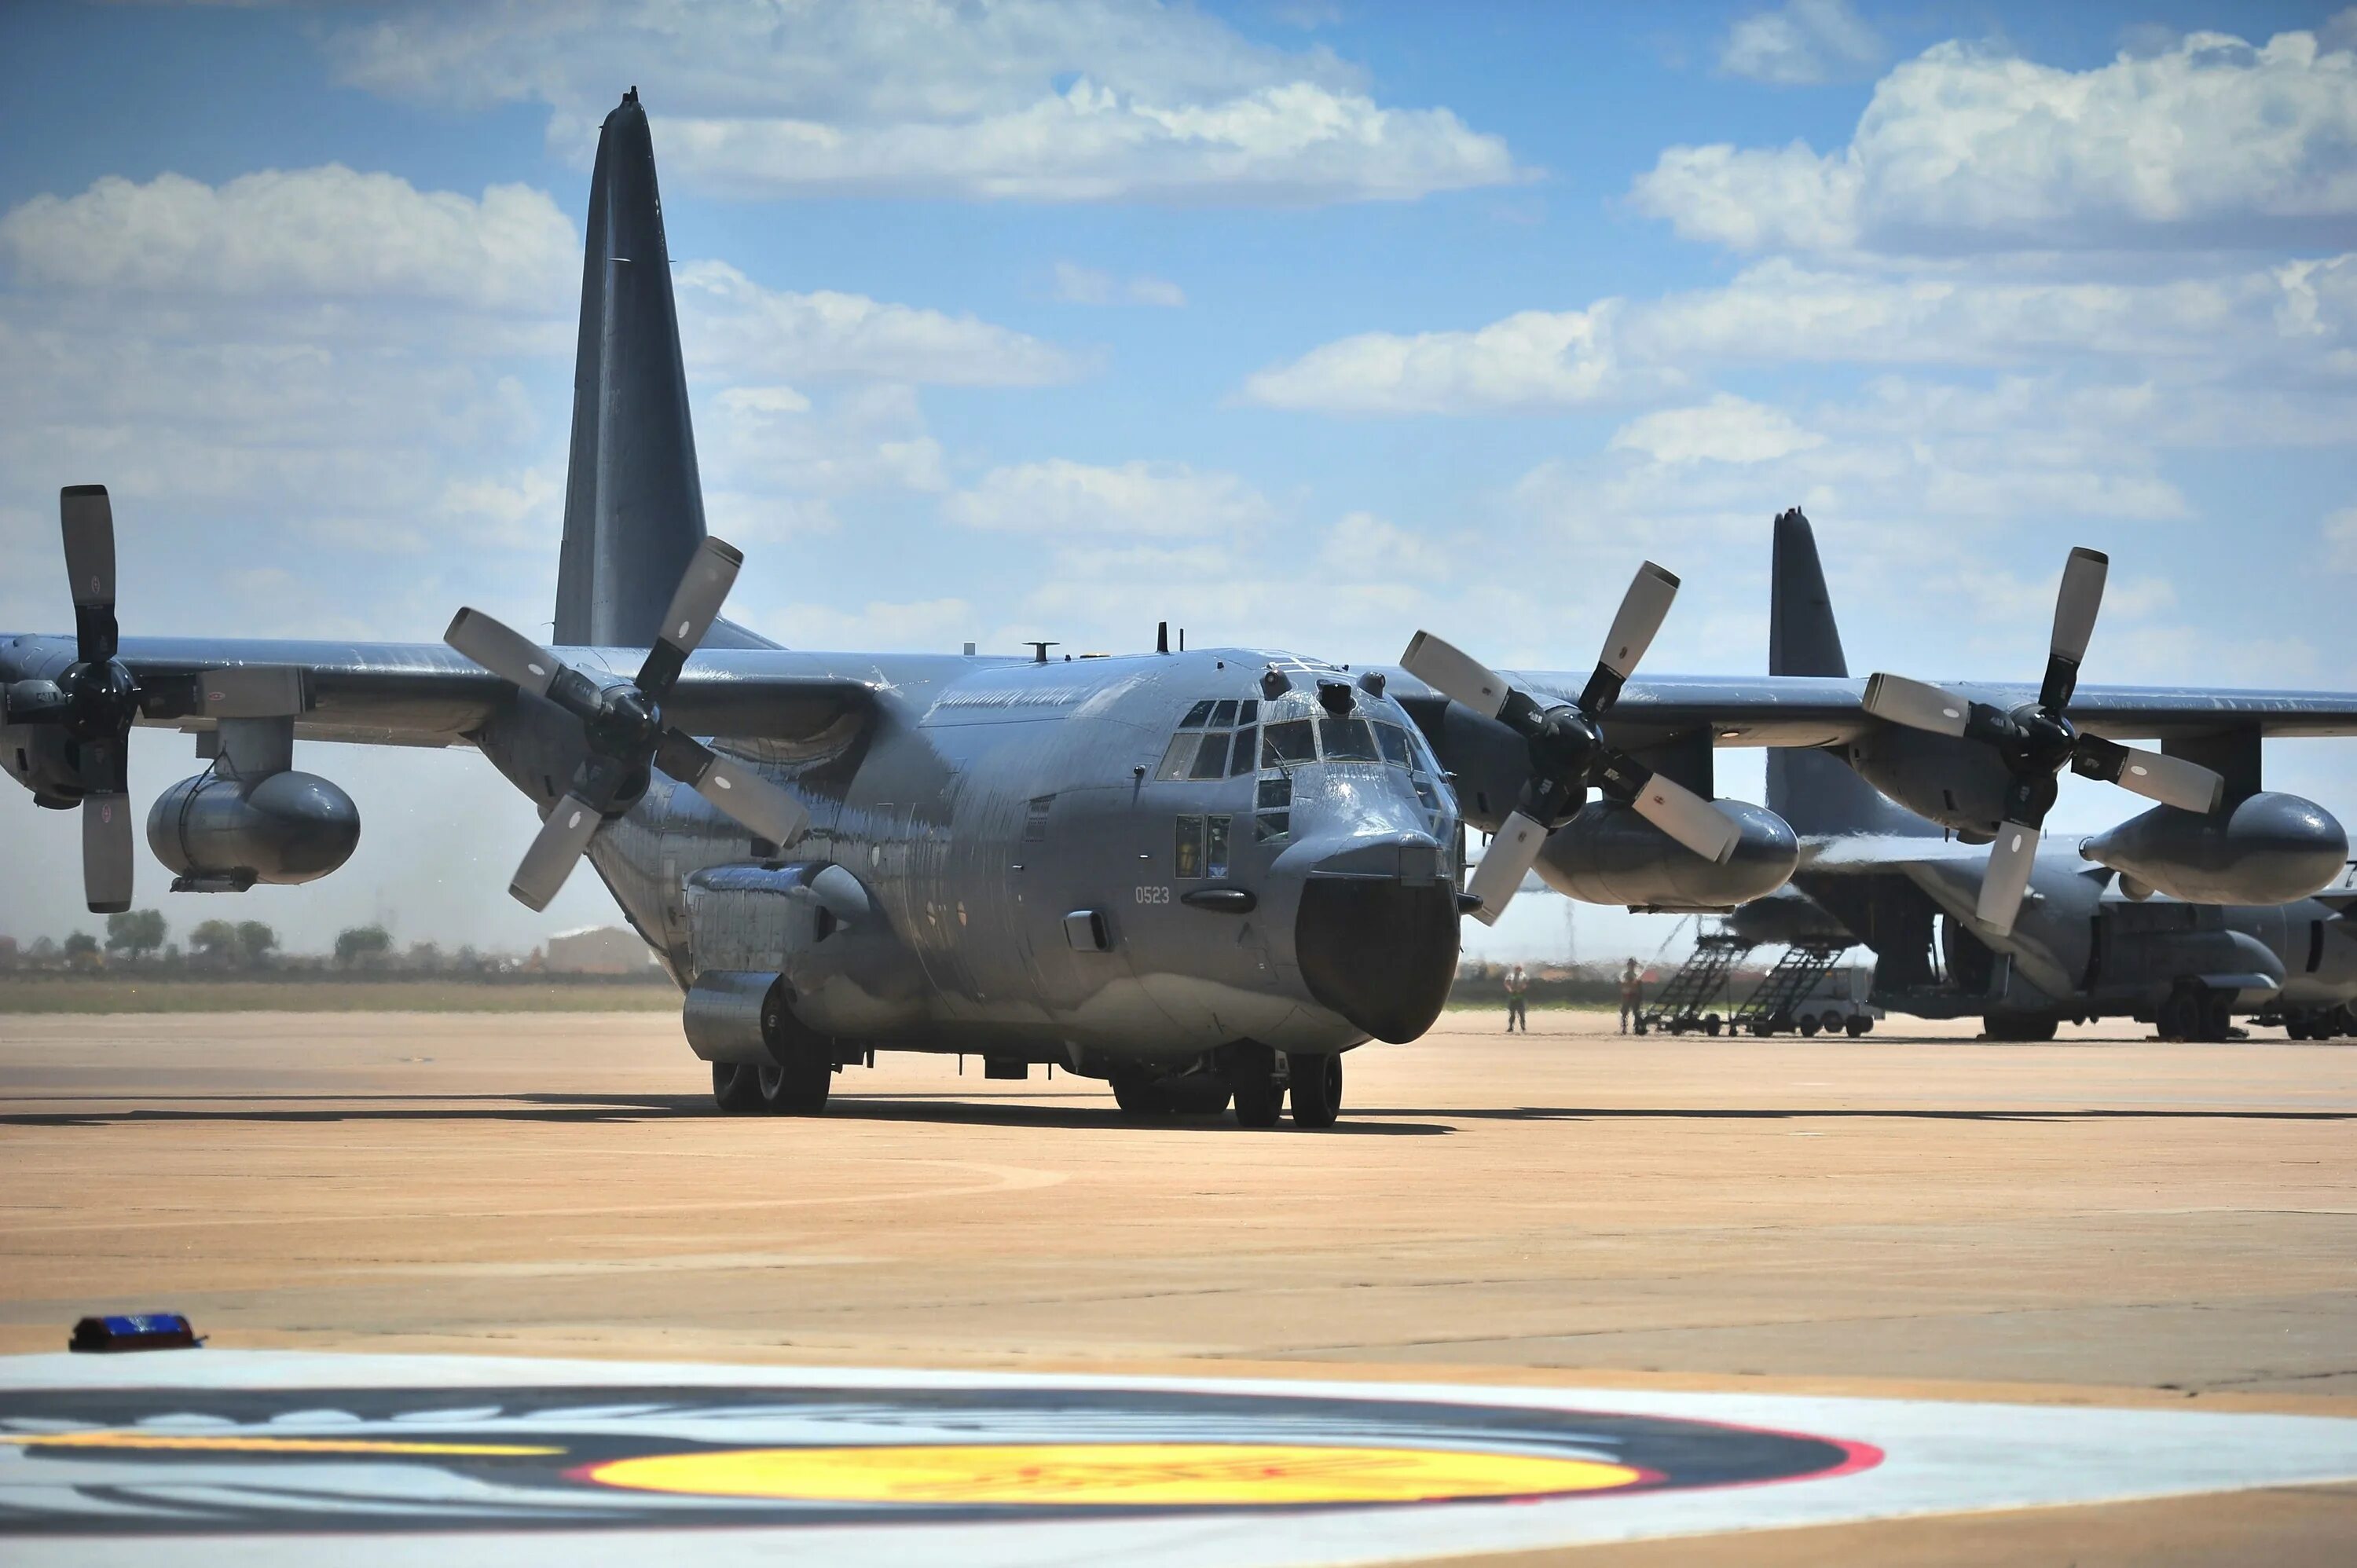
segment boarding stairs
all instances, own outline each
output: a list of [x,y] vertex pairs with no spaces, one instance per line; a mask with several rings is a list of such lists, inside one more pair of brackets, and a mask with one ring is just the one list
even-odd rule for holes
[[1729,1026],[1760,1037],[1795,1029],[1795,1008],[1811,995],[1847,950],[1847,943],[1837,945],[1802,944],[1790,947],[1753,992],[1730,1015]]
[[1640,1014],[1640,1033],[1661,1028],[1675,1035],[1697,1030],[1714,1036],[1719,1033],[1723,1020],[1718,1013],[1706,1010],[1717,1000],[1735,968],[1756,944],[1740,937],[1722,933],[1699,936],[1694,950]]

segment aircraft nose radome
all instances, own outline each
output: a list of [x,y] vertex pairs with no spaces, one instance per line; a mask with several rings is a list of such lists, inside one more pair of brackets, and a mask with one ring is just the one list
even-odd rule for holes
[[1304,884],[1296,925],[1296,954],[1305,983],[1316,1001],[1377,1039],[1404,1044],[1421,1036],[1438,1016],[1449,993],[1458,953],[1459,918],[1455,889],[1447,876],[1405,881],[1394,876],[1312,875]]

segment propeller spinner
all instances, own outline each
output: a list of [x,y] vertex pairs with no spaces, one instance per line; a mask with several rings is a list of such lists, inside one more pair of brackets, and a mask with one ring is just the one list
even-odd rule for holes
[[1637,572],[1610,628],[1598,665],[1576,703],[1542,698],[1512,687],[1505,678],[1429,632],[1418,631],[1401,659],[1404,669],[1450,698],[1506,725],[1524,736],[1532,770],[1516,807],[1499,829],[1469,883],[1468,891],[1480,901],[1474,917],[1491,925],[1501,916],[1552,831],[1577,814],[1591,783],[1627,803],[1679,843],[1713,863],[1725,864],[1740,842],[1740,828],[1711,802],[1607,744],[1599,725],[1665,618],[1679,586],[1678,577],[1649,561]]
[[2214,770],[2174,757],[2124,746],[2078,730],[2066,714],[2099,609],[2108,572],[2108,556],[2084,547],[2072,550],[2059,592],[2048,664],[2037,702],[2008,711],[1972,701],[1936,686],[1888,673],[1876,673],[1868,680],[1862,705],[1876,717],[1910,727],[1973,740],[1996,748],[2011,776],[2005,793],[2004,816],[1977,900],[1976,918],[1999,934],[2010,931],[2028,887],[2043,822],[2058,793],[2057,775],[2066,763],[2074,772],[2181,810],[2204,813],[2218,810],[2225,782]]
[[524,691],[548,699],[581,719],[589,746],[570,784],[518,865],[511,894],[534,910],[544,909],[560,889],[634,773],[651,763],[688,785],[751,832],[781,846],[802,835],[809,816],[797,800],[747,766],[662,722],[661,704],[716,617],[741,564],[741,553],[721,540],[706,537],[690,564],[672,600],[660,637],[631,682],[604,688],[521,634],[472,607],[459,610],[445,635],[449,646]]

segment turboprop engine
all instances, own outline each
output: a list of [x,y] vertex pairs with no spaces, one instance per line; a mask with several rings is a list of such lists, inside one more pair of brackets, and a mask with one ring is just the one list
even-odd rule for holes
[[357,844],[361,825],[357,807],[346,792],[327,779],[290,769],[245,779],[216,772],[180,780],[158,796],[149,814],[146,837],[157,859],[177,875],[176,889],[232,892],[260,883],[299,884],[323,876],[342,865]]
[[2273,905],[2303,898],[2327,886],[2347,863],[2348,838],[2340,822],[2322,808],[2298,796],[2260,791],[2219,812],[2201,814],[2163,805],[2081,843],[2082,856],[2122,873],[2122,890],[2139,898],[2155,890],[2187,902],[2229,905]]
[[1534,866],[1542,879],[1558,891],[1583,901],[1674,911],[1725,909],[1769,895],[1786,883],[1796,865],[1798,848],[1795,833],[1781,816],[1760,806],[1727,799],[1714,803],[1739,832],[1727,858],[1715,862],[1693,852],[1626,804],[1607,799],[1590,802],[1546,838]]

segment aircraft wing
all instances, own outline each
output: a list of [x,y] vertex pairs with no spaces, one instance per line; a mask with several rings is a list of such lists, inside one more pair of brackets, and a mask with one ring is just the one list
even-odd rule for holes
[[[285,667],[297,672],[300,704],[295,729],[299,738],[433,746],[464,743],[515,695],[513,688],[443,643],[425,644],[197,638],[122,639],[119,656],[141,685],[140,724],[195,728],[208,718],[204,676],[240,666]],[[865,710],[886,682],[856,657],[749,649],[706,649],[688,660],[664,707],[668,717],[691,734],[745,739],[787,739],[813,734],[847,712]],[[0,682],[53,675],[74,658],[70,638],[22,638],[0,641]],[[589,674],[634,675],[645,653],[629,649],[553,649],[565,662]]]
[[[1825,746],[1857,739],[1877,723],[1862,708],[1865,679],[1798,676],[1733,678],[1664,676],[1630,680],[1604,725],[1615,743],[1636,749],[1676,735],[1707,731],[1720,746]],[[2067,711],[2080,728],[2114,740],[2191,738],[2228,730],[2254,731],[2265,736],[2357,736],[2357,693],[2086,685],[2079,688]],[[1541,696],[1573,702],[1589,679],[1588,672],[1502,671],[1515,685]],[[1942,681],[1943,687],[2006,710],[2037,700],[2034,685]],[[1403,671],[1396,677],[1405,695],[1431,695],[1430,690]]]

